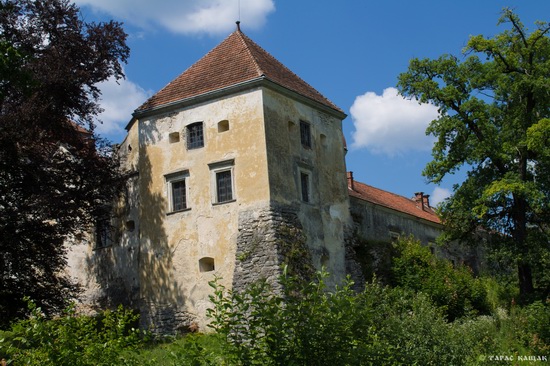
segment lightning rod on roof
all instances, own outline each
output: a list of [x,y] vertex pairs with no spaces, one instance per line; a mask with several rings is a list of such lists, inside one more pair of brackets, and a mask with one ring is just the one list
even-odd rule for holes
[[[237,25],[239,25],[240,21],[241,13],[240,15],[241,11],[240,0],[238,0],[238,21]],[[239,29],[240,31],[240,26]]]

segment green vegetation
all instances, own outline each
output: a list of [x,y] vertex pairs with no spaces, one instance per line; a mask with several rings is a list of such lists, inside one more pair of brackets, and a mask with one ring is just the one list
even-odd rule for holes
[[28,315],[23,296],[29,296],[49,315],[61,312],[80,291],[65,271],[67,264],[68,240],[89,231],[95,222],[105,222],[110,214],[109,202],[113,201],[124,183],[112,149],[94,133],[94,122],[101,110],[99,106],[100,92],[98,84],[111,78],[118,80],[123,77],[123,65],[129,57],[126,35],[119,22],[100,23],[86,22],[77,6],[68,0],[0,0],[0,259],[0,327],[4,327],[14,320]]
[[394,243],[398,254],[393,258],[392,273],[393,285],[424,293],[440,308],[450,321],[469,315],[489,314],[489,306],[487,298],[487,291],[482,280],[474,277],[470,268],[465,266],[454,266],[450,261],[438,258],[433,255],[428,247],[422,246],[420,242],[412,238],[408,238]]
[[506,292],[508,284],[502,285],[495,278],[475,278],[464,268],[455,268],[447,261],[434,258],[430,251],[410,237],[399,240],[392,268],[395,283],[391,286],[383,286],[375,282],[366,285],[362,292],[355,292],[349,279],[340,287],[328,289],[325,283],[327,273],[321,272],[309,283],[286,275],[281,278],[282,292],[276,294],[266,282],[258,282],[242,293],[234,293],[213,280],[212,307],[209,311],[211,334],[191,334],[176,338],[156,339],[134,328],[137,318],[131,312],[121,309],[106,312],[98,317],[75,316],[73,308],[57,319],[47,320],[34,304],[30,302],[31,318],[13,323],[10,331],[0,332],[0,356],[10,364],[45,365],[400,365],[411,364],[434,365],[495,365],[494,356],[519,357],[548,357],[550,353],[550,301],[536,301],[526,306],[515,305]]
[[433,160],[428,163],[423,173],[430,182],[438,183],[461,168],[468,173],[464,182],[455,186],[453,195],[442,204],[439,210],[446,227],[446,241],[457,239],[479,241],[475,234],[482,231],[493,247],[514,262],[517,272],[517,285],[523,300],[529,301],[538,292],[550,294],[548,277],[550,240],[549,220],[550,216],[550,154],[549,150],[550,86],[550,23],[536,21],[536,29],[530,33],[511,9],[504,9],[498,24],[508,24],[507,29],[491,38],[486,38],[480,35],[471,37],[463,51],[463,57],[443,55],[436,59],[411,59],[407,72],[400,75],[398,86],[402,95],[437,106],[441,115],[428,126],[427,133],[437,138],[432,151]]

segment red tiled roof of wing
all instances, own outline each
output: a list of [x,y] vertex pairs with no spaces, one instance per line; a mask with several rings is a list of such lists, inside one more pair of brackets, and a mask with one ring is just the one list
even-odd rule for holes
[[423,219],[436,223],[441,224],[441,221],[432,208],[425,207],[422,209],[421,205],[414,200],[389,192],[373,187],[357,181],[353,181],[353,189],[348,186],[349,195],[372,203]]
[[139,107],[137,111],[143,111],[161,106],[241,83],[264,77],[284,87],[336,110],[343,113],[343,111],[327,99],[249,38],[238,29],[203,57]]

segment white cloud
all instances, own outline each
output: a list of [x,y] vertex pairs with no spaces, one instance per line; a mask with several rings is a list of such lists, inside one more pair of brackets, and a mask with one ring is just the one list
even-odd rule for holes
[[356,130],[353,134],[352,148],[367,148],[373,152],[385,154],[390,156],[399,155],[411,151],[429,151],[432,147],[434,139],[425,135],[425,131],[429,123],[438,116],[437,108],[429,104],[420,104],[415,100],[406,99],[398,95],[397,89],[391,87],[385,89],[380,96],[373,92],[368,92],[357,97],[350,109],[352,119]]
[[265,23],[267,15],[275,10],[274,0],[164,0],[160,1],[142,0],[74,0],[80,6],[89,6],[95,10],[107,13],[128,23],[132,23],[141,27],[148,28],[160,26],[175,33],[192,34],[204,33],[209,34],[223,34],[235,28],[235,21],[240,19],[246,29],[257,29]]
[[124,135],[124,127],[130,121],[133,111],[138,107],[149,97],[151,93],[146,91],[136,84],[126,79],[122,79],[117,82],[113,77],[98,85],[102,93],[100,105],[104,110],[98,117],[103,123],[97,123],[96,130],[100,135],[111,137]]
[[435,187],[435,189],[434,190],[430,196],[430,205],[435,206],[440,203],[444,201],[444,200],[452,195],[452,192],[448,189],[443,188],[439,187]]

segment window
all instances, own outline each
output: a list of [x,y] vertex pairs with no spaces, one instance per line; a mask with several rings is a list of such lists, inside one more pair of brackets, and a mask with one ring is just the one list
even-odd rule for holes
[[210,272],[215,270],[215,263],[214,258],[208,257],[204,257],[199,260],[199,271],[202,272]]
[[227,120],[223,120],[219,122],[218,123],[218,131],[219,133],[224,132],[229,130],[229,121]]
[[111,228],[109,219],[98,219],[96,223],[95,234],[95,244],[96,248],[102,248],[107,247],[111,245]]
[[221,203],[234,201],[235,197],[234,192],[233,175],[234,159],[230,159],[230,160],[208,164],[212,173],[212,199],[213,203]]
[[217,199],[216,198],[217,203],[230,201],[233,199],[232,194],[232,181],[231,170],[216,172],[216,191]]
[[390,241],[392,242],[396,242],[398,239],[399,241],[400,233],[396,231],[390,230],[389,233]]
[[169,142],[172,143],[176,143],[180,141],[180,136],[179,132],[173,132],[169,134]]
[[302,121],[300,121],[300,134],[302,147],[303,146],[307,148],[311,148],[311,127],[309,123]]
[[308,173],[301,171],[300,173],[301,193],[301,198],[303,202],[310,202],[310,176]]
[[204,146],[204,141],[203,122],[198,122],[189,125],[186,127],[187,131],[187,149],[193,149],[200,148]]
[[187,193],[188,186],[187,181],[189,176],[188,171],[181,171],[183,172],[174,173],[166,176],[168,194],[169,208],[169,212],[175,212],[182,211],[188,209],[187,198],[188,194]]

